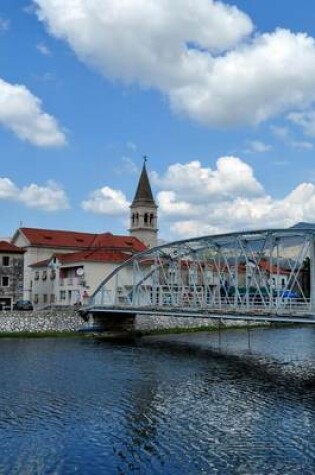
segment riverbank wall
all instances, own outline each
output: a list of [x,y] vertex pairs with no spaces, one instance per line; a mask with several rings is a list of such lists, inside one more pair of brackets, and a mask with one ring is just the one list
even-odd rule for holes
[[72,309],[48,309],[50,310],[33,311],[4,311],[0,312],[0,333],[8,334],[25,333],[62,333],[77,332],[83,327],[83,321],[78,312]]
[[[94,323],[92,317],[88,322],[84,322],[78,311],[73,308],[54,308],[50,309],[30,312],[26,311],[4,311],[0,312],[0,334],[35,333],[76,333],[83,330],[93,330]],[[250,322],[222,319],[222,320],[207,318],[156,316],[151,316],[137,315],[128,325],[124,330],[140,333],[146,333],[158,331],[185,330],[210,328],[210,329],[221,327],[240,327],[258,324],[254,322]]]

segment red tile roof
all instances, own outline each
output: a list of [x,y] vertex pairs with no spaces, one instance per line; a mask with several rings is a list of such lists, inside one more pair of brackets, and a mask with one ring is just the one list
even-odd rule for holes
[[105,263],[108,262],[123,263],[131,257],[131,254],[120,251],[110,250],[101,250],[96,249],[92,250],[88,250],[67,254],[59,254],[57,257],[59,261],[63,264],[65,264],[85,261],[94,262],[101,262]]
[[0,241],[0,252],[3,253],[9,253],[24,254],[25,251],[22,249],[6,241]]
[[119,251],[96,249],[92,249],[88,250],[75,252],[70,252],[66,254],[54,254],[50,259],[46,259],[42,261],[36,262],[29,266],[35,268],[40,267],[47,267],[51,261],[53,257],[56,257],[61,264],[68,264],[82,262],[114,262],[122,263],[131,257],[131,254],[125,252]]
[[95,248],[117,248],[131,251],[136,252],[141,252],[146,250],[147,248],[144,243],[135,237],[131,236],[114,235],[110,233],[105,233],[96,235],[95,234],[95,238],[90,247]]
[[131,257],[131,253],[124,252],[116,250],[89,249],[91,250],[86,250],[75,252],[63,254],[59,253],[52,255],[50,259],[43,260],[30,265],[30,267],[35,268],[47,267],[51,261],[53,257],[57,258],[61,264],[66,264],[83,262],[101,262],[105,263],[108,262],[123,263]]
[[286,270],[280,267],[278,269],[277,265],[272,264],[266,260],[262,259],[261,259],[259,263],[259,268],[262,270],[264,270],[272,274],[276,274],[278,273],[283,275],[286,274],[290,274],[290,270]]
[[75,248],[82,247],[80,248],[88,247],[93,240],[95,235],[90,233],[85,233],[68,231],[56,230],[41,229],[35,228],[29,228],[22,227],[20,230],[31,244],[31,246],[54,247],[66,247]]
[[49,259],[48,259],[40,261],[37,262],[29,265],[29,267],[36,268],[47,267],[50,262],[51,262],[51,258]]
[[135,237],[114,235],[110,233],[96,234],[70,231],[41,229],[35,228],[28,228],[22,227],[20,230],[30,243],[31,246],[61,248],[81,249],[82,250],[89,248],[111,248],[125,250],[129,250],[132,252],[140,252],[146,250],[146,246],[141,241]]

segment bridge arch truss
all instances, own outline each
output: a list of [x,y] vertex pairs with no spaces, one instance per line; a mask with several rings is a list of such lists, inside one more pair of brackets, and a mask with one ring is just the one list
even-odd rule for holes
[[145,311],[181,313],[185,312],[198,314],[221,313],[247,314],[258,313],[271,315],[288,314],[300,315],[314,314],[315,302],[315,264],[314,253],[315,229],[290,229],[272,229],[207,236],[167,243],[133,256],[103,280],[91,298],[89,306],[95,308],[113,308],[119,310],[137,309]]

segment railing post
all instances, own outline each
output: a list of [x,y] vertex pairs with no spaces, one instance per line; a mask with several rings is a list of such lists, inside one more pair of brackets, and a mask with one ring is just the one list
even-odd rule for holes
[[237,309],[239,305],[239,288],[238,290],[239,284],[239,266],[238,257],[235,249],[234,251],[234,296],[234,308]]
[[118,301],[118,272],[115,276],[115,283],[113,299],[114,302],[113,302],[115,306],[117,305]]
[[314,237],[312,234],[310,237],[310,308],[311,312],[315,312],[315,242]]

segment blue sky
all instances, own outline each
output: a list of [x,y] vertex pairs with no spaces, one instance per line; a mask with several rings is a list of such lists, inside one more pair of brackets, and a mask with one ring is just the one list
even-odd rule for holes
[[160,238],[175,239],[188,236],[270,226],[288,226],[298,221],[315,221],[315,164],[314,160],[315,114],[315,6],[308,0],[267,0],[260,2],[241,0],[220,3],[208,0],[127,0],[123,3],[112,0],[2,0],[0,7],[0,133],[1,155],[0,190],[1,236],[11,235],[21,223],[26,226],[101,232],[125,233],[128,228],[129,204],[134,194],[144,154],[149,156],[148,167],[159,208]]

